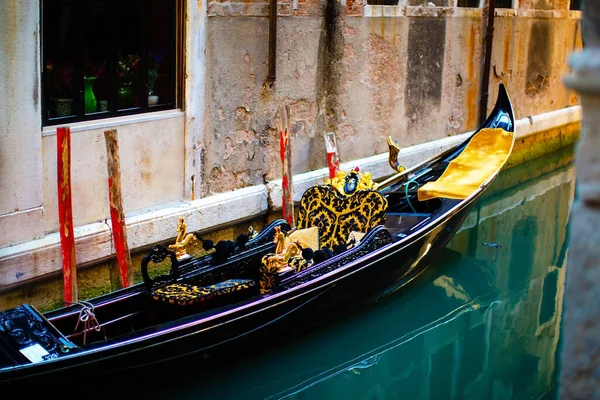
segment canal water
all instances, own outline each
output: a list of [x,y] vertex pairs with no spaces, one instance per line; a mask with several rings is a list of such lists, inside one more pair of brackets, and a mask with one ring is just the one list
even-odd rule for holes
[[505,170],[478,202],[462,227],[437,262],[409,285],[382,301],[299,339],[209,374],[204,374],[173,384],[150,385],[156,398],[223,399],[552,399],[557,396],[560,361],[560,339],[568,243],[568,221],[574,195],[575,179],[572,147]]

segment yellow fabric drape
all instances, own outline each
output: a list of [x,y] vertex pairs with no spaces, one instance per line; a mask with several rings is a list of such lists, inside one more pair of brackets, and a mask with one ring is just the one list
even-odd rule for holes
[[447,168],[437,181],[427,183],[418,189],[418,199],[422,201],[439,197],[457,199],[464,199],[472,193],[484,182],[503,167],[512,151],[514,140],[514,134],[499,128],[488,128],[480,131],[473,137],[467,146],[457,158],[450,162]]

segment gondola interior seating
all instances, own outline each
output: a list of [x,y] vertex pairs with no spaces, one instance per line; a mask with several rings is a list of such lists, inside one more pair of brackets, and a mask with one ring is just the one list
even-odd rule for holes
[[[142,261],[142,276],[150,296],[153,300],[175,305],[183,306],[195,304],[206,301],[215,297],[223,296],[237,292],[249,290],[255,286],[255,281],[251,279],[230,279],[210,285],[203,286],[180,282],[177,282],[179,274],[178,267],[178,261],[175,253],[161,246],[155,246]],[[171,260],[171,270],[169,274],[161,275],[151,278],[148,273],[148,266],[149,262],[160,262],[167,258]]]
[[[386,219],[387,199],[376,190],[376,186],[370,178],[370,174],[360,174],[357,167],[348,173],[340,171],[337,177],[321,185],[314,186],[306,190],[301,198],[298,216],[297,229],[305,231],[317,228],[318,242],[318,247],[311,250],[327,249],[332,250],[340,245],[347,246],[351,233],[366,233],[378,225],[384,225]],[[277,253],[263,257],[261,269],[261,289],[263,293],[271,289],[277,282],[283,270],[277,265],[271,266],[270,262]],[[296,255],[288,259],[288,268],[297,273],[307,267],[307,263],[303,261],[301,255]]]
[[333,249],[336,245],[347,244],[349,235],[353,231],[365,233],[377,226],[385,224],[387,201],[383,195],[376,190],[376,185],[370,180],[370,174],[359,174],[358,169],[354,169],[347,174],[342,172],[329,184],[313,186],[305,191],[301,199],[298,216],[298,228],[302,229],[317,226],[319,234],[319,247]]

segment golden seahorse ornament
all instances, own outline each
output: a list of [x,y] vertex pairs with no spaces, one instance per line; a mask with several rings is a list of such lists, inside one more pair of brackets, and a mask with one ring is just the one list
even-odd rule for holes
[[174,244],[168,246],[169,250],[174,251],[178,260],[179,259],[189,256],[187,252],[187,247],[193,245],[197,245],[199,242],[197,238],[194,234],[186,234],[186,225],[183,218],[179,218],[179,221],[177,229],[177,235],[176,240]]
[[296,256],[301,255],[301,251],[299,245],[295,242],[289,242],[289,239],[284,232],[281,232],[280,227],[275,227],[274,243],[276,243],[275,255],[268,258],[267,263],[270,270],[274,269],[279,270],[287,265],[290,258]]
[[405,171],[406,167],[398,162],[398,157],[400,148],[397,142],[392,139],[391,136],[388,136],[387,140],[389,151],[389,156],[388,160],[390,165],[394,171],[401,173]]

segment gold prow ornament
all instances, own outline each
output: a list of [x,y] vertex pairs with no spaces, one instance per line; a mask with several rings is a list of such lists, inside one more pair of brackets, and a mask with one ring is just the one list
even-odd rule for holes
[[406,167],[398,162],[398,157],[400,149],[399,144],[390,137],[392,136],[388,136],[387,140],[389,151],[389,156],[388,160],[390,165],[394,171],[401,173],[405,171]]
[[178,260],[189,257],[191,256],[187,253],[187,248],[190,246],[199,244],[199,240],[197,238],[194,234],[186,234],[186,225],[183,218],[179,218],[179,221],[177,229],[177,235],[176,240],[174,244],[168,246],[169,250],[174,251]]

